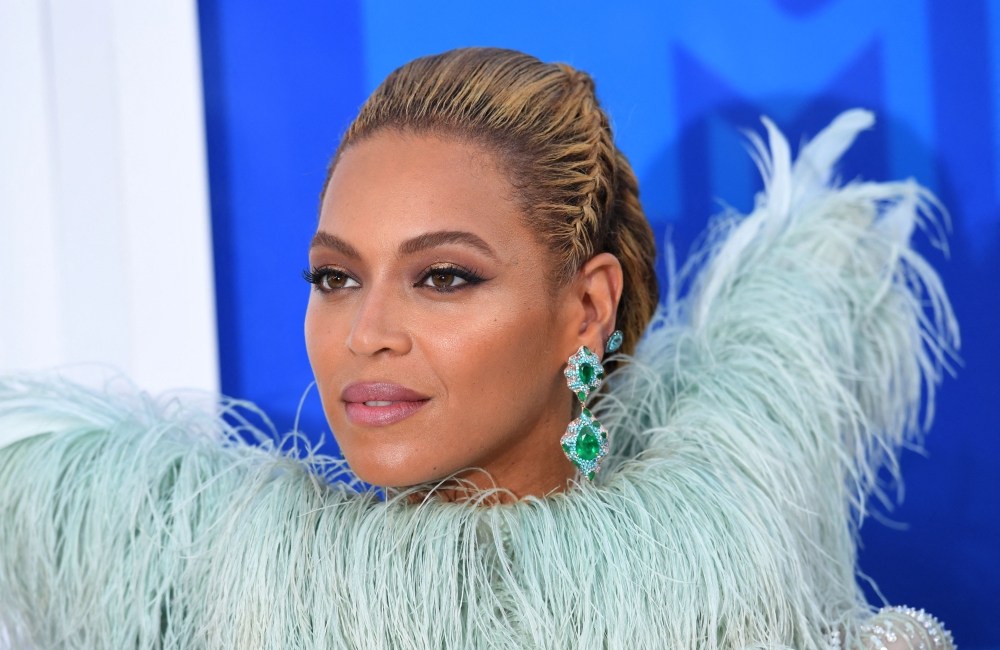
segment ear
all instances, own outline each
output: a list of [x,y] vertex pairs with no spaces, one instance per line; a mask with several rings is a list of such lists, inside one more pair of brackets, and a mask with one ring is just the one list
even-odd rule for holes
[[616,326],[616,315],[623,288],[623,274],[620,262],[616,257],[608,253],[602,253],[595,256],[582,266],[574,282],[574,296],[579,302],[578,345],[585,345],[603,359],[605,344]]

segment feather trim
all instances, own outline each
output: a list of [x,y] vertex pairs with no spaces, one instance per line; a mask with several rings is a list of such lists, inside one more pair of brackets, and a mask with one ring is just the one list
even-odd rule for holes
[[922,390],[930,419],[933,391],[958,347],[958,330],[939,278],[908,243],[914,226],[938,228],[935,199],[913,182],[831,184],[833,164],[872,118],[866,111],[849,111],[803,148],[794,166],[785,137],[765,119],[770,145],[751,137],[766,186],[751,216],[724,215],[713,223],[707,248],[679,276],[688,293],[663,305],[630,363],[609,376],[609,390],[595,410],[614,436],[612,456],[597,485],[582,484],[563,494],[493,507],[433,501],[413,506],[402,496],[384,501],[322,478],[345,470],[339,461],[311,456],[306,463],[239,441],[250,425],[127,391],[90,391],[56,379],[0,378],[0,435],[27,437],[0,450],[0,617],[12,637],[39,647],[110,648],[671,648],[826,647],[825,632],[843,624],[849,646],[867,609],[855,581],[855,534],[871,494],[889,502],[877,470],[885,465],[897,477],[900,445],[919,439]]

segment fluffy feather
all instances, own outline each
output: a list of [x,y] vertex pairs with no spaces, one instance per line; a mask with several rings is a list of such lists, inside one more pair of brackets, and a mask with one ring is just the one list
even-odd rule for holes
[[14,642],[49,648],[670,648],[823,647],[823,633],[841,623],[850,637],[868,612],[855,581],[855,533],[870,494],[888,499],[877,477],[880,466],[897,476],[899,447],[918,436],[922,390],[929,401],[958,344],[958,329],[937,275],[908,244],[914,224],[936,224],[933,198],[913,182],[831,184],[833,165],[872,115],[847,112],[804,148],[794,166],[784,137],[767,121],[770,147],[755,150],[767,185],[751,216],[725,215],[714,222],[708,248],[679,277],[687,296],[664,304],[631,361],[609,378],[609,390],[595,410],[614,435],[613,458],[596,486],[584,483],[563,494],[499,506],[380,499],[323,478],[345,470],[340,461],[312,456],[303,462],[239,440],[251,430],[232,403],[222,405],[231,417],[121,390],[91,391],[54,379],[0,379],[0,434],[22,439],[0,450],[0,616]]

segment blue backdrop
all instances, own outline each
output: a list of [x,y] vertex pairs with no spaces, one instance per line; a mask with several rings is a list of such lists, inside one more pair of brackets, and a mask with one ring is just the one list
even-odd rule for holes
[[[508,2],[296,1],[282,3],[201,0],[200,7],[223,391],[261,404],[282,431],[290,429],[302,394],[312,379],[303,343],[302,320],[309,289],[300,279],[326,164],[358,106],[390,70],[415,57],[460,46],[489,45],[520,49],[546,60],[566,61],[591,73],[614,120],[618,141],[640,176],[643,200],[659,237],[669,231],[682,256],[722,200],[746,212],[760,184],[738,129],[759,127],[759,115],[769,114],[792,139],[815,133],[842,109],[860,105],[877,111],[877,130],[864,134],[843,164],[843,176],[882,180],[912,176],[935,191],[949,208],[954,223],[950,260],[925,245],[924,250],[943,276],[962,326],[963,361],[956,380],[946,380],[925,454],[905,454],[906,498],[888,526],[870,519],[862,530],[861,566],[891,602],[925,606],[948,622],[962,648],[1000,647],[1000,342],[1000,14],[1000,0],[748,0]],[[301,427],[317,438],[327,429],[316,396],[305,399]]]

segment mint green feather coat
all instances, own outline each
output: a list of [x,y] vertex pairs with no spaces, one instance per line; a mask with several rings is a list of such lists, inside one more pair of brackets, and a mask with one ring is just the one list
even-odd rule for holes
[[610,391],[594,411],[612,433],[612,454],[594,486],[584,482],[563,494],[500,506],[380,499],[324,479],[344,468],[331,458],[302,461],[238,441],[236,428],[213,412],[128,390],[92,391],[55,378],[0,378],[0,440],[16,440],[0,449],[0,645],[41,648],[309,648],[827,648],[829,631],[842,629],[848,645],[859,643],[858,625],[871,615],[856,582],[856,534],[870,498],[889,499],[877,471],[897,475],[897,452],[930,421],[934,389],[958,345],[958,330],[937,274],[909,245],[916,225],[944,246],[934,198],[914,182],[834,184],[832,167],[873,116],[858,110],[845,113],[802,149],[793,165],[786,139],[765,119],[770,145],[750,136],[766,185],[750,215],[725,214],[712,224],[708,244],[696,261],[672,277],[671,292],[630,362],[610,377]]

